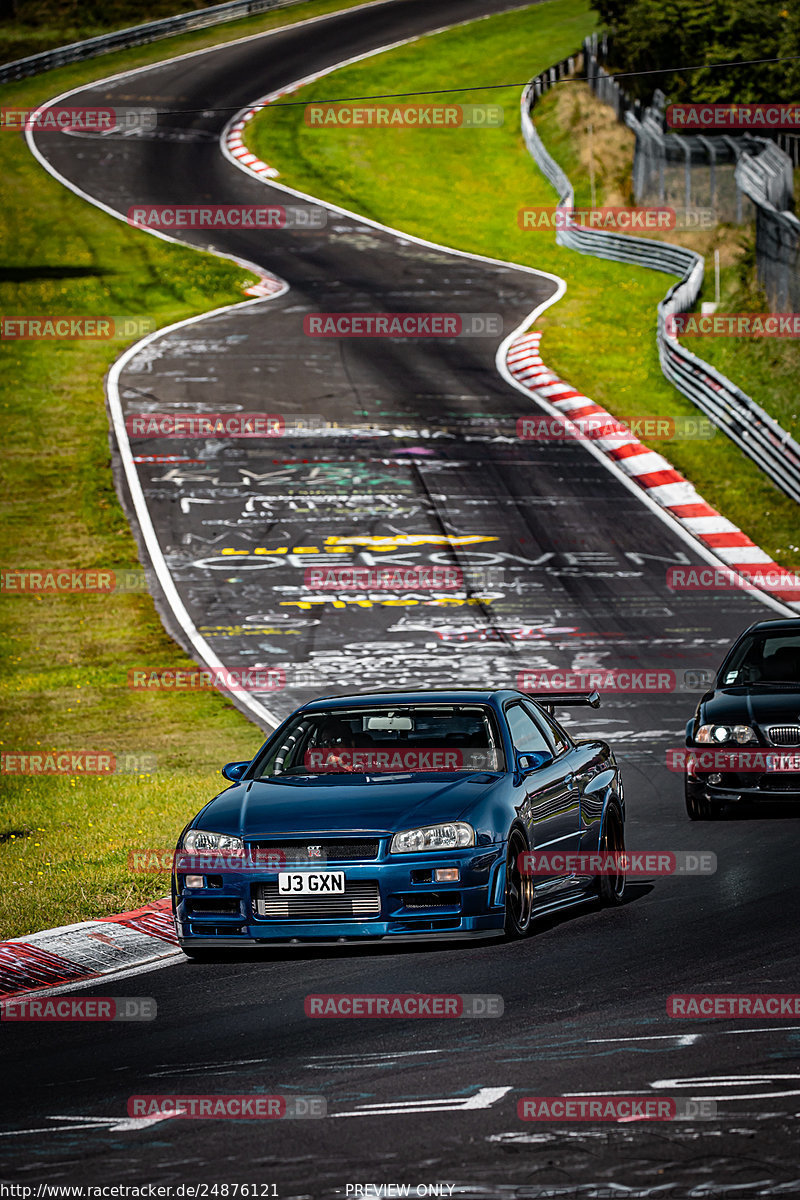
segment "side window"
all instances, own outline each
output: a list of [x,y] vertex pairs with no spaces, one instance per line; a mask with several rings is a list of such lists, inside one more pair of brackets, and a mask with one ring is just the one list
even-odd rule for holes
[[545,726],[555,748],[556,758],[570,747],[570,743],[565,733],[549,715],[545,710],[537,711],[536,715]]
[[505,713],[509,728],[512,742],[516,750],[521,753],[552,752],[541,730],[530,714],[523,707],[521,703],[515,703],[506,709]]

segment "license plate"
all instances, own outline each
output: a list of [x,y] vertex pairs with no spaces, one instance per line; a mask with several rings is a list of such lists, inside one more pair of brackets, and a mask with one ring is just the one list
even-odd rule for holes
[[278,891],[282,894],[306,895],[315,894],[345,894],[345,871],[305,872],[278,872]]

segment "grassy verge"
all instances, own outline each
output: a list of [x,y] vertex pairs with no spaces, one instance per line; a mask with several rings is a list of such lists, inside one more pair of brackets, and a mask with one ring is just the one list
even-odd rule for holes
[[7,62],[53,48],[146,22],[156,20],[195,9],[202,10],[217,0],[197,0],[193,3],[182,0],[150,0],[143,5],[134,0],[108,0],[101,6],[84,5],[75,0],[65,3],[60,0],[16,0],[13,6],[15,19],[0,21],[0,62]]
[[[638,417],[696,417],[697,410],[662,378],[654,338],[655,309],[672,278],[657,272],[605,262],[555,246],[553,233],[520,230],[517,217],[521,206],[553,204],[555,193],[530,159],[519,132],[519,86],[481,93],[480,86],[524,80],[576,48],[595,21],[584,0],[551,0],[530,9],[493,17],[476,25],[439,34],[343,69],[300,93],[294,99],[418,92],[443,88],[437,102],[489,100],[504,105],[505,125],[494,130],[426,130],[328,126],[316,129],[305,126],[302,107],[271,106],[253,121],[247,133],[252,150],[280,170],[283,182],[419,236],[452,246],[552,271],[567,279],[567,296],[541,317],[544,361],[623,421]],[[710,441],[670,441],[653,443],[713,504],[780,562],[797,569],[797,508],[720,433]],[[536,112],[543,140],[577,182],[577,203],[589,202],[588,179],[574,135],[580,120],[559,97],[571,84],[550,92]],[[598,176],[598,203],[624,186],[624,166],[617,156]]]
[[[0,938],[135,907],[169,891],[166,876],[134,874],[127,868],[130,849],[171,846],[184,822],[223,784],[218,768],[224,761],[251,757],[261,733],[218,693],[138,693],[126,687],[129,667],[177,668],[192,665],[165,633],[148,594],[29,596],[0,595],[0,636],[4,665],[0,746],[3,753],[66,750],[156,756],[156,769],[112,777],[4,775],[0,824]],[[0,563],[4,569],[137,567],[135,543],[114,493],[102,377],[122,349],[121,343],[0,341],[3,494],[0,510]],[[98,211],[58,184],[34,160],[20,134],[0,134],[3,263],[0,272],[0,309],[4,314],[149,315],[160,326],[241,299],[247,272],[218,258],[162,242]],[[208,32],[68,68],[3,88],[3,104],[26,108],[80,82],[216,40]],[[217,40],[338,6],[316,2],[215,34]]]
[[[108,53],[86,61],[55,69],[17,84],[8,84],[0,86],[0,95],[4,106],[32,106],[38,96],[39,102],[72,88],[119,72],[224,43],[317,16],[354,7],[366,0],[308,0],[289,8],[280,9],[254,17],[249,17],[188,33],[175,35],[140,47]],[[64,44],[60,33],[55,44]],[[190,6],[182,5],[178,11],[187,11]]]

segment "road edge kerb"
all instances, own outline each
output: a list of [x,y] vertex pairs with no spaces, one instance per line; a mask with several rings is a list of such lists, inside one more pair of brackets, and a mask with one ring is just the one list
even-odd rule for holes
[[67,985],[102,980],[121,971],[163,961],[180,955],[169,898],[164,898],[126,912],[38,932],[0,942],[0,1021],[3,1004],[23,995],[44,992]]
[[[739,528],[706,503],[692,483],[675,470],[665,457],[642,443],[631,431],[608,438],[592,437],[591,443],[699,543],[719,560],[722,566],[742,577],[744,587],[753,588],[752,579],[765,574],[779,581],[775,587],[752,589],[770,596],[792,609],[800,611],[797,575],[776,563]],[[506,348],[505,364],[513,378],[541,404],[556,412],[568,425],[587,417],[623,429],[625,425],[602,407],[578,391],[546,366],[540,355],[541,331],[529,331],[513,339]],[[579,437],[580,427],[572,425],[572,432]]]

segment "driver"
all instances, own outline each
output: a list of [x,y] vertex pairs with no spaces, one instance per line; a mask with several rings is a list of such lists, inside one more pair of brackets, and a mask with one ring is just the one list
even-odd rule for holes
[[337,718],[329,718],[319,728],[316,740],[316,747],[325,751],[324,769],[336,772],[345,772],[350,773],[354,771],[352,750],[355,746],[355,739],[349,725]]

